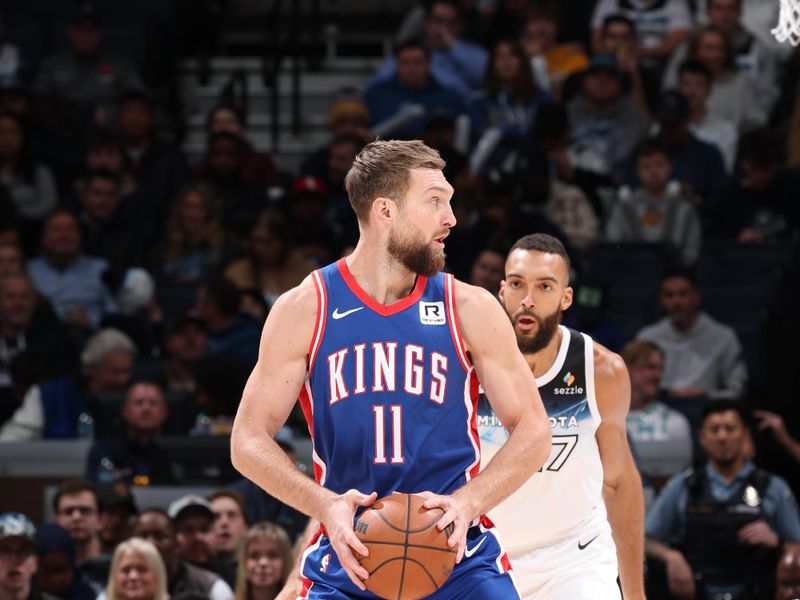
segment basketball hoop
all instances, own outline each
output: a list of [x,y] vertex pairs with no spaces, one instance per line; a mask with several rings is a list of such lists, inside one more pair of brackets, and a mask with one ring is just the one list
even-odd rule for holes
[[779,42],[788,42],[795,46],[800,45],[800,0],[779,0],[780,4],[779,25],[770,31]]

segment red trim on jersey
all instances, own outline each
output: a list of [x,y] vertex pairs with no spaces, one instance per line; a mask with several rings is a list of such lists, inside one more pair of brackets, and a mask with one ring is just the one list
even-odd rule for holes
[[308,391],[307,381],[301,388],[298,398],[302,412],[306,420],[309,432],[312,442],[312,464],[316,483],[321,483],[324,475],[323,467],[315,460],[316,454],[313,449],[314,432],[313,423],[313,401]]
[[327,316],[327,295],[324,281],[319,270],[312,272],[312,280],[314,284],[317,297],[317,312],[314,330],[308,353],[308,372],[310,373],[313,367],[319,347],[321,343],[325,328]]
[[448,322],[454,345],[456,352],[465,371],[469,372],[471,364],[465,352],[458,319],[456,307],[454,284],[454,277],[450,274],[445,274],[445,303]]
[[298,598],[303,600],[308,599],[310,591],[313,585],[312,581],[304,576],[300,575],[300,580],[302,585],[300,593]]
[[402,299],[388,306],[379,303],[374,299],[365,291],[361,287],[353,276],[348,267],[345,258],[340,258],[336,264],[340,273],[349,289],[368,307],[382,316],[390,316],[398,313],[413,305],[420,299],[424,292],[427,282],[427,277],[418,274],[415,286],[409,295]]
[[470,435],[478,450],[478,459],[470,471],[470,477],[475,477],[478,473],[480,469],[480,436],[478,432],[477,419],[480,385],[478,376],[473,368],[470,377],[470,399],[472,403],[472,412],[469,427]]

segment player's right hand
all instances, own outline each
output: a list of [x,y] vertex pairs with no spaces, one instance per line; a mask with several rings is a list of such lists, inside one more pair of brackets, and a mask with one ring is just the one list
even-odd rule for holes
[[327,505],[321,519],[333,548],[336,553],[340,563],[351,580],[362,591],[366,590],[363,580],[368,578],[369,574],[365,568],[361,566],[353,552],[357,552],[363,556],[368,556],[369,552],[365,545],[359,540],[354,531],[354,522],[357,507],[367,507],[374,503],[377,498],[375,491],[367,496],[354,488],[340,495],[333,501]]
[[665,563],[669,589],[675,598],[682,600],[694,600],[696,592],[694,576],[691,568],[682,553],[673,550],[669,555]]

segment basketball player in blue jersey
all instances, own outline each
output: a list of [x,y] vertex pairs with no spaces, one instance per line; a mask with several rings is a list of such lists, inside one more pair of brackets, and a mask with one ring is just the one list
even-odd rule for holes
[[[522,597],[540,600],[619,600],[618,573],[625,600],[643,600],[643,503],[641,482],[627,443],[625,420],[630,404],[630,379],[622,358],[598,344],[585,334],[560,326],[562,314],[572,303],[572,290],[569,286],[570,261],[562,243],[551,235],[535,234],[518,239],[507,258],[499,296],[515,330],[518,344],[536,380],[552,429],[552,450],[543,467],[507,499],[488,513],[502,534]],[[479,406],[479,427],[484,462],[503,449],[508,436],[501,416],[482,400]]]
[[[437,527],[455,526],[447,542],[456,550],[457,566],[433,599],[518,598],[501,542],[485,513],[513,492],[542,465],[550,449],[550,431],[532,374],[516,345],[513,330],[497,301],[487,291],[461,283],[440,271],[444,265],[444,240],[456,222],[449,202],[454,191],[441,172],[444,164],[437,152],[417,141],[375,141],[361,150],[344,182],[360,226],[360,240],[350,256],[315,272],[276,302],[263,329],[259,358],[244,391],[232,432],[231,453],[234,466],[273,496],[320,521],[322,527],[311,539],[301,559],[301,598],[375,598],[363,585],[368,575],[354,554],[368,555],[353,531],[355,513],[391,492],[427,494],[427,508],[440,507],[445,512]],[[299,397],[313,440],[314,482],[301,473],[273,440]],[[478,379],[482,383],[494,411],[511,432],[507,442],[479,475],[480,447],[477,431]]]

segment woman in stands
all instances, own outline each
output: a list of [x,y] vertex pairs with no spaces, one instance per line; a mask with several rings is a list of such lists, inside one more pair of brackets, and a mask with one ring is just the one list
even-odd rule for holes
[[287,580],[293,564],[292,547],[287,533],[279,526],[272,523],[264,522],[255,525],[246,533],[239,550],[235,594],[235,600],[271,600],[275,598]]
[[149,542],[140,538],[131,538],[117,546],[113,556],[107,587],[104,593],[97,600],[169,600],[166,585],[167,580],[165,566],[157,549]]

